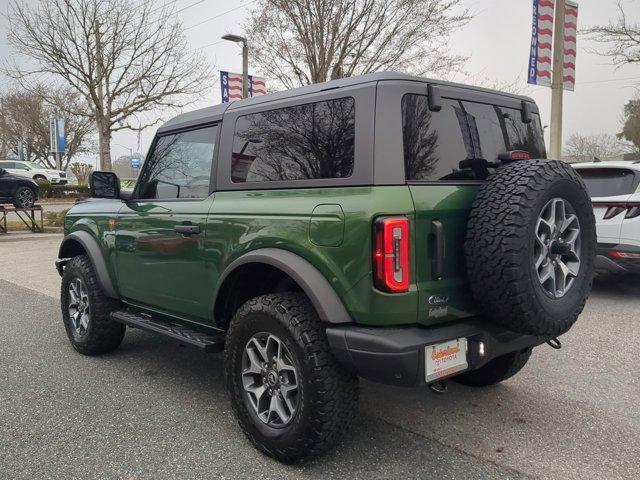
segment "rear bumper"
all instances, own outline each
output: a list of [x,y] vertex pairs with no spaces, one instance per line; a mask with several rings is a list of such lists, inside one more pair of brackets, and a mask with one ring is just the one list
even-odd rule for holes
[[625,254],[640,254],[640,247],[632,245],[620,244],[609,244],[599,243],[597,247],[597,255],[594,264],[595,271],[601,274],[636,274],[640,273],[640,258],[620,258],[615,252]]
[[[469,366],[467,371],[478,369],[494,358],[514,351],[545,343],[549,338],[517,334],[491,325],[479,320],[469,320],[430,328],[414,327],[373,328],[350,325],[329,327],[326,331],[330,346],[338,361],[351,371],[365,379],[385,384],[400,386],[425,386],[425,347],[432,344],[463,337],[468,339],[467,361]],[[479,343],[484,343],[484,355],[480,355]]]

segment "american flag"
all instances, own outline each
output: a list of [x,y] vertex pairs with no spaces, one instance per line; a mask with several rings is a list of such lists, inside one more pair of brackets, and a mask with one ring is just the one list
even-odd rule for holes
[[566,1],[564,16],[564,24],[563,69],[563,89],[573,91],[575,87],[575,74],[576,52],[577,17],[578,13],[578,4],[572,1]]
[[554,11],[555,0],[533,0],[533,15],[532,36],[529,65],[528,83],[536,85],[551,86],[552,51],[553,35]]
[[[220,71],[220,78],[222,101],[224,103],[242,99],[242,74]],[[266,82],[265,78],[248,75],[248,96],[252,97],[266,94]]]

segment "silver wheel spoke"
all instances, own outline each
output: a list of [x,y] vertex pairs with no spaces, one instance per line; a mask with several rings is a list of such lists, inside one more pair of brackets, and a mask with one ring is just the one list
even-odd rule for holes
[[298,386],[297,372],[290,353],[284,343],[275,335],[264,332],[256,334],[248,340],[242,359],[242,383],[249,402],[258,418],[267,425],[276,428],[282,427],[290,422],[296,412],[298,403]]
[[79,335],[84,335],[89,327],[90,321],[89,298],[84,286],[83,281],[77,277],[70,282],[68,290],[68,314],[76,334]]
[[578,218],[570,204],[562,198],[554,198],[548,202],[542,210],[536,224],[534,247],[534,267],[537,273],[539,282],[546,292],[554,298],[559,298],[565,295],[572,285],[579,272],[580,266],[580,226]]

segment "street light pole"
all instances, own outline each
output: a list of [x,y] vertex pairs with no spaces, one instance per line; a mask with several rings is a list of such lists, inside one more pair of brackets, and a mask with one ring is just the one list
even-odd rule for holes
[[248,46],[245,39],[242,45],[243,67],[243,86],[242,93],[243,99],[248,98]]
[[246,38],[238,35],[231,34],[227,34],[221,37],[224,40],[231,41],[242,45],[242,61],[243,65],[242,78],[242,98],[248,98],[248,56],[249,50]]
[[565,10],[565,0],[556,0],[555,10],[553,52],[552,93],[551,115],[550,122],[550,157],[559,160],[561,156],[562,144],[563,99],[564,67],[564,44]]

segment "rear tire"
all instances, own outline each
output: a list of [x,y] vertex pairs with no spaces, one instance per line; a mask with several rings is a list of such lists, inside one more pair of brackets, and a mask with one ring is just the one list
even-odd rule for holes
[[[333,357],[322,324],[307,297],[301,293],[264,294],[247,302],[239,309],[230,324],[226,339],[225,354],[225,375],[233,409],[242,430],[255,447],[270,457],[285,463],[292,463],[308,456],[322,453],[334,447],[349,429],[357,409],[358,389],[357,378],[342,368]],[[287,352],[282,363],[274,358],[272,364],[262,363],[263,353],[271,360],[271,352]],[[287,406],[281,417],[277,403],[280,398]],[[295,397],[288,387],[296,383]]]
[[110,315],[119,305],[104,294],[101,289],[91,262],[87,255],[81,255],[72,258],[64,268],[61,286],[61,305],[63,321],[67,335],[72,345],[79,353],[90,356],[107,353],[116,349],[122,341],[126,329],[125,325],[111,319]]
[[31,188],[25,186],[21,186],[16,190],[13,202],[13,205],[17,208],[31,208],[35,204],[36,194]]
[[532,348],[526,348],[526,349],[514,352],[495,358],[479,369],[463,373],[452,378],[453,381],[464,385],[476,387],[483,387],[497,384],[517,374],[526,364],[530,357],[532,352]]

